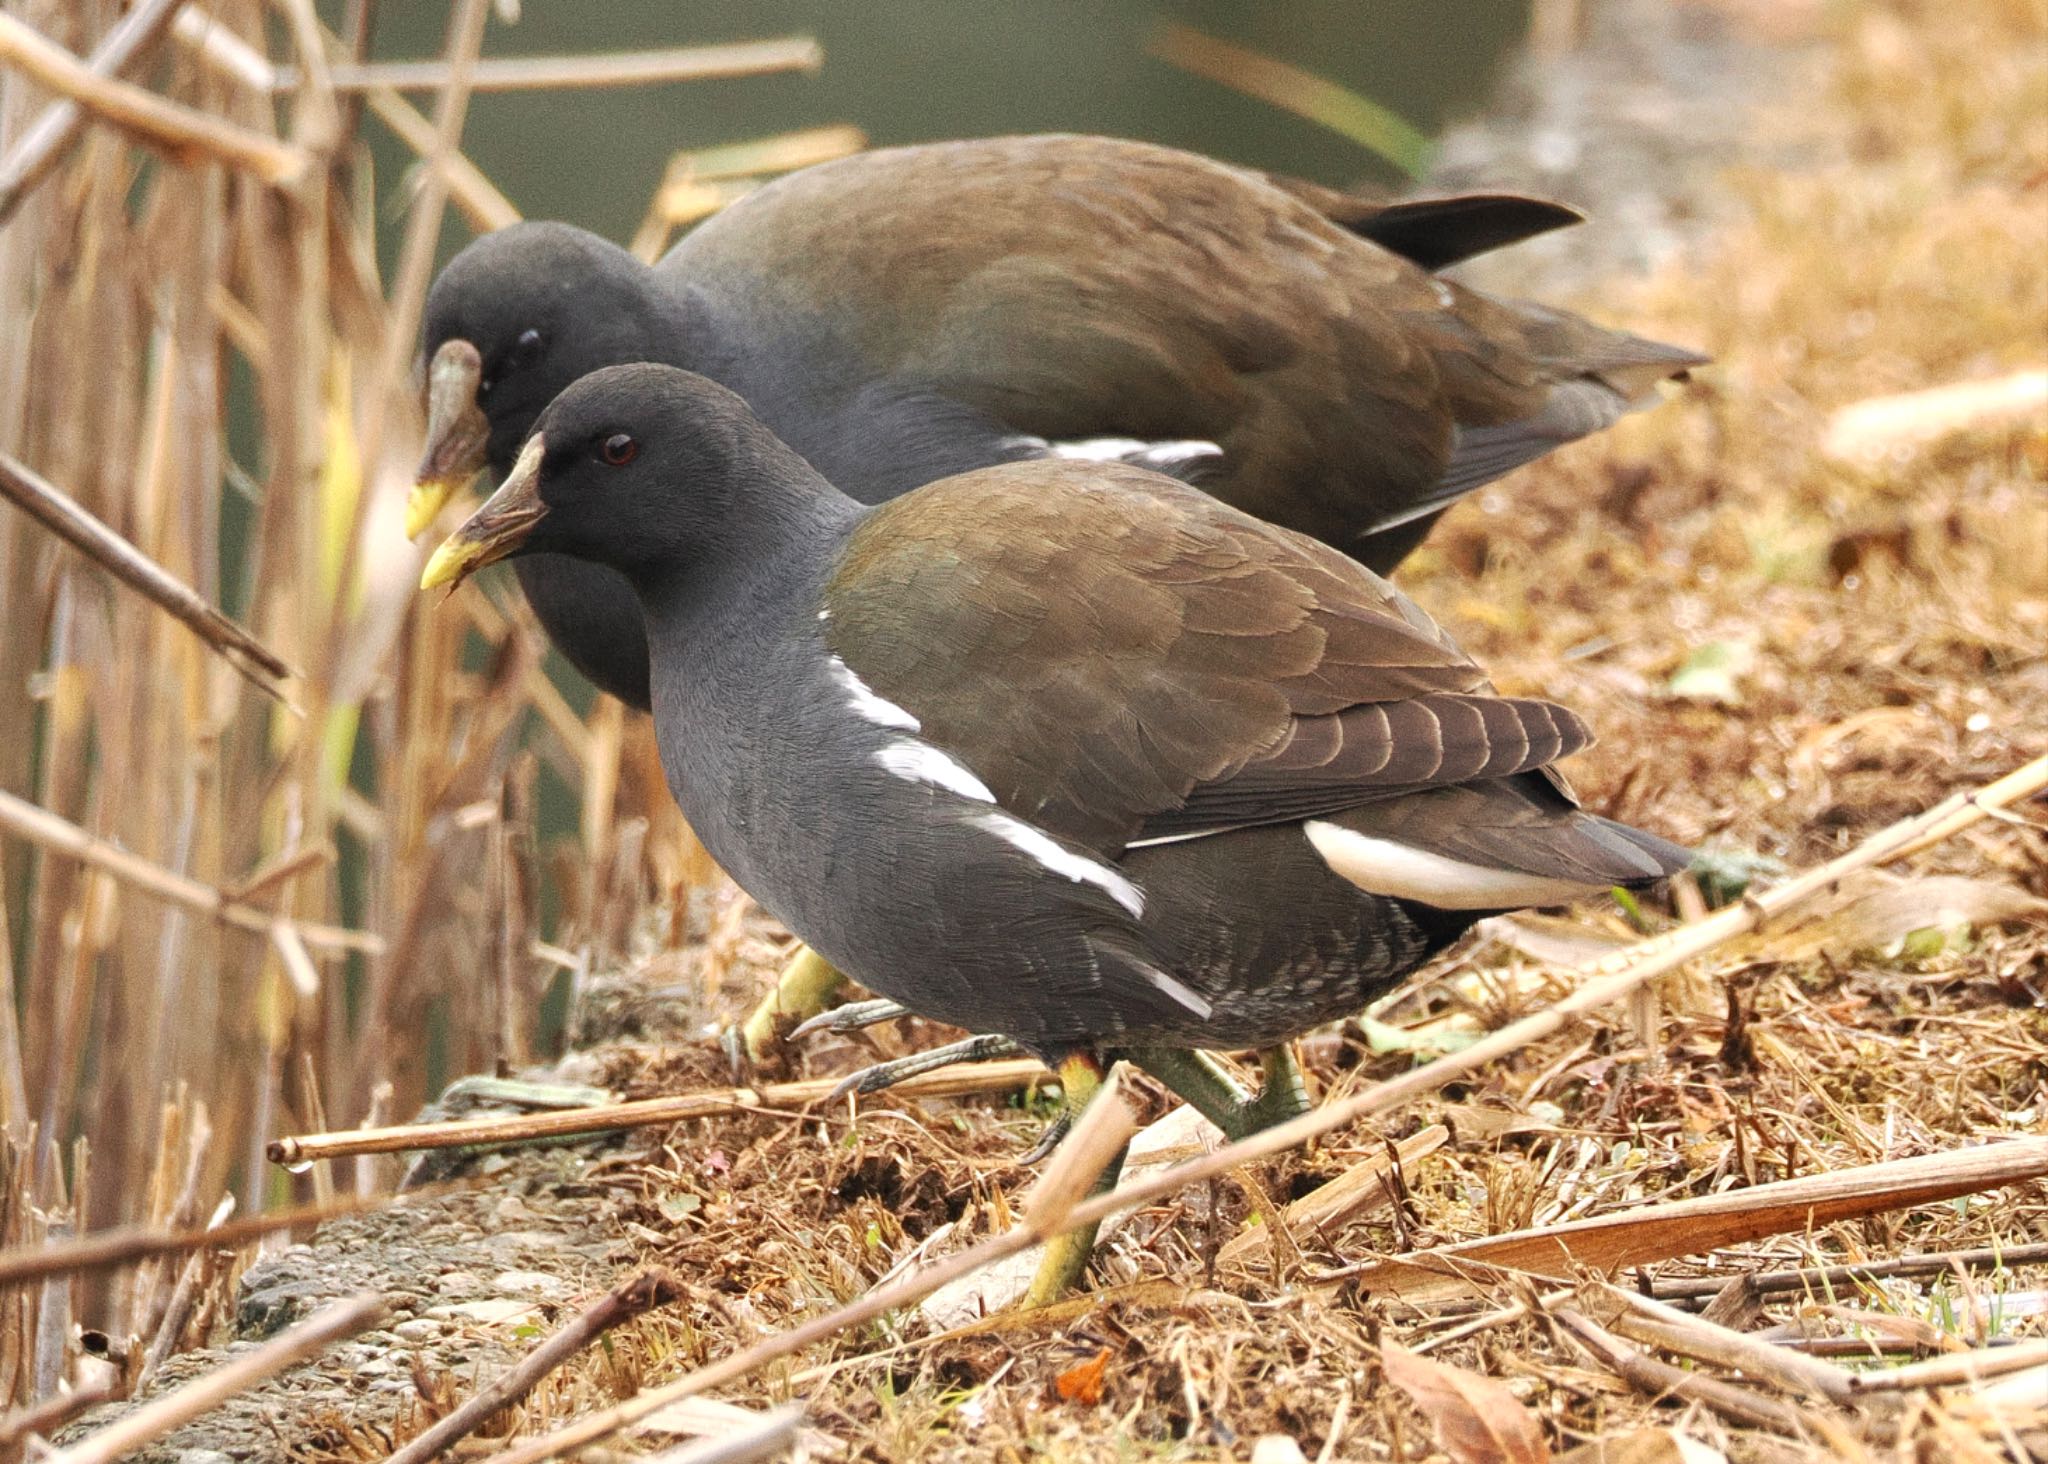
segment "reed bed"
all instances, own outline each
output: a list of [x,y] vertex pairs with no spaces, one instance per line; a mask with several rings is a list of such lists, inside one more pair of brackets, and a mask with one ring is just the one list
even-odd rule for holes
[[[243,1217],[333,1192],[326,1172],[297,1179],[263,1161],[264,1143],[281,1132],[411,1114],[440,1079],[529,1061],[545,993],[609,956],[658,889],[676,941],[689,935],[690,892],[710,874],[667,802],[641,727],[628,728],[616,705],[585,709],[553,679],[525,611],[470,592],[439,608],[416,594],[418,556],[397,527],[421,432],[414,362],[419,311],[441,241],[519,216],[458,150],[467,98],[481,88],[636,84],[816,68],[821,53],[809,38],[647,53],[478,61],[489,4],[454,4],[443,57],[400,67],[366,60],[376,6],[349,5],[342,34],[328,32],[310,3],[30,3],[0,11],[0,449],[16,510],[1,509],[0,806],[0,1239],[12,1247],[127,1223],[189,1227],[228,1195]],[[161,1330],[181,1273],[154,1260],[110,1283],[65,1283],[0,1301],[0,1411],[48,1395],[78,1356],[70,1321],[147,1342]],[[679,155],[649,221],[658,230],[703,212],[701,191],[861,145],[843,129],[711,156],[702,173]],[[374,176],[364,129],[393,130],[420,159],[399,178]],[[537,843],[537,788],[580,809],[577,833]],[[374,227],[390,208],[406,211],[396,266],[381,273]],[[396,1172],[364,1161],[338,1187],[387,1189]],[[181,1334],[204,1335],[211,1305],[184,1311]],[[544,876],[552,943],[540,946]]]

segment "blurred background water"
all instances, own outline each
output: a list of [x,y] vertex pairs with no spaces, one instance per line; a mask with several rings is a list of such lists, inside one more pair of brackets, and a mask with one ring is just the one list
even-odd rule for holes
[[[975,0],[737,0],[694,6],[652,0],[524,0],[518,25],[490,27],[486,55],[582,52],[749,40],[806,32],[824,44],[821,72],[600,91],[485,94],[473,100],[464,148],[526,215],[566,218],[619,241],[630,236],[671,152],[827,123],[852,123],[878,145],[1049,129],[1097,132],[1162,142],[1334,184],[1401,181],[1398,170],[1349,138],[1149,56],[1147,46],[1163,25],[1181,24],[1317,74],[1397,114],[1426,135],[1482,104],[1495,69],[1529,25],[1527,0],[1433,0],[1423,5],[1361,0]],[[373,54],[390,59],[437,55],[444,45],[445,6],[383,6]],[[388,135],[374,130],[380,178],[412,160]]]

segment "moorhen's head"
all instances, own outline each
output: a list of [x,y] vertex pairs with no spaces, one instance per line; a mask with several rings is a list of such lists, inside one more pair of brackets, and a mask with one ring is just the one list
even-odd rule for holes
[[757,421],[738,395],[699,375],[655,363],[604,368],[577,380],[547,407],[498,490],[434,552],[422,575],[422,588],[455,583],[486,564],[527,553],[560,553],[606,565],[631,578],[747,549],[742,540],[784,508],[795,509],[829,488]]
[[425,303],[422,346],[426,365],[428,422],[425,448],[407,513],[408,536],[424,532],[450,496],[464,487],[487,465],[506,471],[539,413],[559,392],[580,377],[603,366],[666,358],[672,307],[647,266],[618,246],[567,224],[526,221],[481,237],[463,249],[438,276]]

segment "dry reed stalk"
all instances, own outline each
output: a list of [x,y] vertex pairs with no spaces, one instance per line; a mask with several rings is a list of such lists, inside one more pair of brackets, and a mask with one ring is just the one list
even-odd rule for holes
[[2048,1337],[2023,1341],[2005,1347],[1980,1349],[1933,1358],[1887,1370],[1851,1374],[1853,1391],[1861,1395],[1973,1384],[1986,1379],[2048,1365]]
[[[2012,803],[2032,796],[2048,784],[2048,755],[1982,787],[1958,794],[1920,814],[1898,821],[1841,856],[1695,925],[1644,942],[1601,963],[1615,973],[1591,983],[1549,1009],[1513,1023],[1453,1055],[1174,1167],[1073,1205],[1056,1228],[1067,1231],[1098,1223],[1117,1211],[1162,1198],[1190,1184],[1212,1179],[1423,1095],[1557,1031],[1586,1012],[1623,1000],[1638,986],[1813,899],[1847,874],[1891,859],[1938,832],[1950,837]],[[914,1304],[945,1286],[1039,1243],[1051,1231],[1027,1223],[876,1288],[856,1300],[553,1432],[493,1455],[486,1464],[539,1464],[568,1450],[600,1441],[667,1405],[727,1383],[852,1327]],[[1798,1415],[1773,1403],[1767,1410],[1780,1426]],[[2030,1149],[2023,1140],[2002,1148]]]
[[688,1290],[681,1279],[660,1268],[650,1268],[628,1278],[537,1345],[513,1367],[498,1376],[440,1420],[387,1457],[383,1464],[423,1464],[445,1453],[503,1409],[517,1403],[550,1374],[614,1328],[684,1297]]
[[0,1449],[14,1448],[32,1437],[46,1436],[90,1409],[117,1396],[118,1384],[111,1379],[98,1382],[46,1398],[37,1403],[0,1416]]
[[[816,72],[823,64],[823,48],[808,36],[720,45],[577,55],[488,58],[475,63],[469,74],[468,88],[480,92],[550,89],[590,89],[664,84],[683,81],[744,78],[795,71]],[[401,90],[443,90],[454,86],[455,65],[445,60],[354,63],[336,63],[329,68],[333,86],[340,91]],[[272,89],[291,92],[301,86],[300,71],[287,65],[273,70]]]
[[246,170],[272,186],[291,186],[305,178],[313,162],[303,150],[165,99],[145,89],[100,74],[11,15],[0,13],[0,64],[15,67],[46,88],[72,100],[96,117],[185,166],[216,160]]
[[264,1236],[317,1225],[335,1218],[382,1208],[395,1198],[389,1195],[361,1196],[340,1195],[330,1204],[283,1208],[240,1219],[168,1231],[136,1225],[85,1235],[56,1244],[19,1244],[0,1252],[0,1292],[48,1277],[101,1272],[133,1264],[149,1257],[181,1255],[209,1245],[232,1249]]
[[[62,161],[86,128],[87,116],[75,101],[64,100],[51,103],[23,132],[0,162],[0,227],[4,225],[25,198],[37,188]],[[141,0],[108,30],[85,63],[93,74],[103,77],[118,77],[149,56],[182,9],[186,0]]]
[[[70,856],[154,897],[254,933],[269,937],[284,917],[233,900],[227,891],[166,869],[97,837],[43,809],[0,790],[0,827],[35,845]],[[383,942],[373,934],[314,923],[288,921],[296,937],[308,947],[326,953],[360,952],[373,955],[383,950]]]
[[[365,1154],[500,1145],[661,1125],[740,1112],[802,1109],[829,1096],[841,1080],[829,1077],[747,1088],[732,1088],[510,1118],[455,1120],[379,1129],[347,1130],[279,1138],[271,1143],[267,1153],[272,1163],[295,1165]],[[949,1097],[1012,1090],[1049,1079],[1045,1067],[1033,1059],[1016,1059],[999,1062],[958,1065],[915,1076],[889,1089],[892,1097]]]
[[42,1464],[109,1464],[215,1408],[271,1376],[318,1356],[333,1344],[379,1323],[390,1309],[384,1297],[371,1295],[333,1303],[274,1339],[182,1387],[144,1403],[104,1429],[71,1446],[47,1454]]
[[283,699],[280,682],[297,675],[288,664],[190,588],[39,475],[7,454],[0,452],[0,493],[93,561],[186,626],[252,684],[269,694]]

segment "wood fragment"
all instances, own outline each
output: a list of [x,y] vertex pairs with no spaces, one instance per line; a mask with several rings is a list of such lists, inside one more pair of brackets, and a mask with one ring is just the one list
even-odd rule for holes
[[[1449,1140],[1449,1130],[1442,1125],[1432,1125],[1388,1149],[1378,1151],[1284,1208],[1280,1214],[1288,1232],[1314,1234],[1344,1225],[1391,1202],[1384,1182],[1396,1159],[1404,1166],[1438,1150]],[[1220,1250],[1218,1261],[1227,1264],[1245,1260],[1262,1242],[1263,1228],[1250,1228],[1232,1237]]]
[[0,63],[17,68],[39,85],[79,104],[89,113],[182,165],[214,160],[248,172],[272,186],[291,186],[307,176],[313,161],[305,150],[168,100],[144,88],[95,72],[89,65],[10,14],[0,13]]
[[[839,1079],[830,1077],[745,1088],[728,1088],[508,1118],[482,1118],[286,1137],[273,1141],[266,1152],[273,1163],[292,1165],[364,1154],[496,1145],[639,1128],[762,1109],[797,1109],[824,1099],[839,1086]],[[892,1097],[949,1097],[1019,1088],[1050,1078],[1043,1065],[1029,1058],[951,1066],[906,1080],[889,1089]]]
[[2034,368],[1992,378],[1867,399],[1839,409],[1830,418],[1822,440],[1822,450],[1833,458],[1850,461],[1871,460],[1895,452],[1925,447],[1966,431],[2038,421],[2048,408],[2048,369]]
[[47,1454],[41,1464],[113,1464],[133,1451],[213,1409],[268,1378],[319,1355],[334,1343],[378,1324],[390,1309],[383,1296],[365,1295],[332,1303],[280,1336],[173,1391],[150,1400],[79,1443]]
[[682,1280],[664,1268],[653,1267],[632,1275],[531,1350],[520,1362],[497,1377],[440,1420],[387,1457],[384,1464],[425,1464],[445,1453],[500,1411],[523,1398],[548,1375],[611,1330],[650,1311],[671,1304],[688,1293]]
[[0,452],[0,493],[49,530],[187,627],[241,675],[268,695],[284,699],[279,683],[297,674],[284,660],[66,494],[19,460]]

